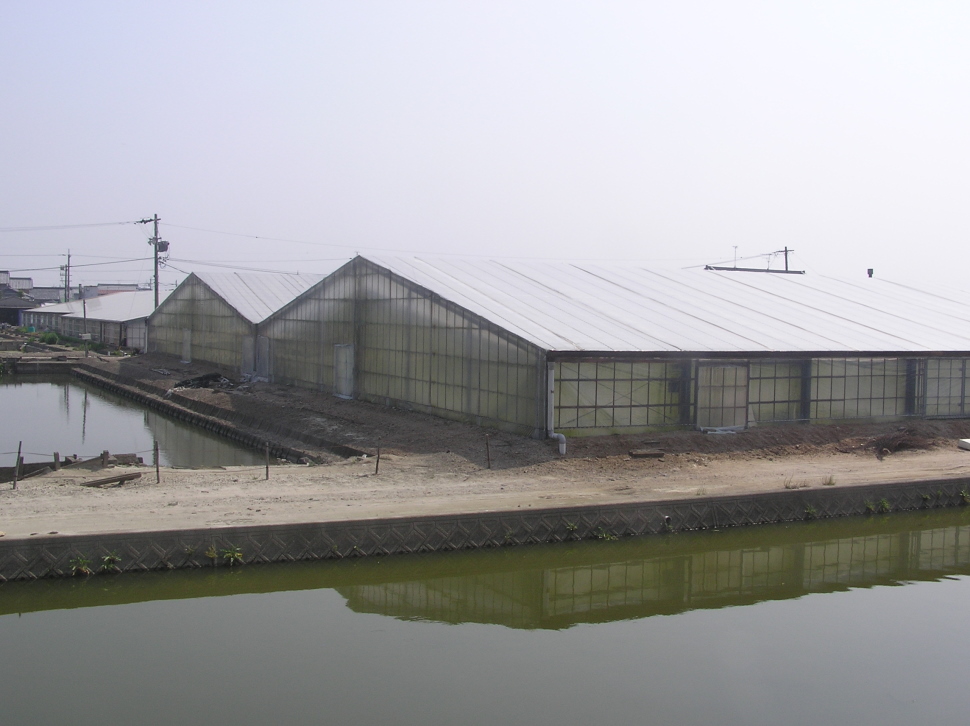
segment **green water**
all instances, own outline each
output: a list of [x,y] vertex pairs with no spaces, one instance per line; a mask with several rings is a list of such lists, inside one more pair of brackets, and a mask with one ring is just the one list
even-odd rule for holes
[[153,441],[159,443],[159,463],[164,466],[201,467],[260,464],[264,459],[259,453],[224,438],[146,408],[137,403],[67,376],[20,375],[0,377],[0,409],[3,413],[3,423],[0,427],[0,466],[13,466],[20,445],[25,462],[51,461],[55,450],[63,456],[76,455],[89,459],[106,450],[112,453],[138,453],[146,463],[152,463]]
[[624,724],[964,724],[970,716],[965,695],[970,647],[970,509],[958,509],[782,526],[473,552],[3,584],[0,588],[0,718],[4,724]]

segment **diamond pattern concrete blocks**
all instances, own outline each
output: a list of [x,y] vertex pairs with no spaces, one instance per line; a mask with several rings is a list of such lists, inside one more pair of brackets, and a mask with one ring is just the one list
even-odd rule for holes
[[0,540],[0,581],[70,575],[73,558],[88,559],[90,568],[99,569],[107,555],[118,556],[117,570],[127,571],[228,566],[224,551],[238,547],[246,564],[439,551],[580,540],[598,537],[629,536],[844,516],[970,504],[970,479],[956,479],[858,487],[832,487],[770,492],[756,495],[522,511],[347,522],[330,522],[71,537],[66,535]]

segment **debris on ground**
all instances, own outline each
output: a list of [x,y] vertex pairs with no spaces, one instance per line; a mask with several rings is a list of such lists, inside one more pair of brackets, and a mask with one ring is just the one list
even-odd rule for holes
[[656,449],[634,449],[629,452],[629,455],[633,458],[662,458],[665,454],[664,450]]
[[870,442],[869,447],[875,451],[877,459],[903,450],[923,450],[933,448],[934,444],[932,439],[916,434],[906,427],[895,432],[877,437]]
[[142,474],[137,472],[133,472],[99,479],[79,482],[82,486],[103,488],[107,486],[118,486],[126,482],[141,478]]
[[222,387],[230,387],[234,384],[220,373],[216,372],[212,372],[179,381],[171,388],[175,389],[202,388],[211,388],[215,386]]

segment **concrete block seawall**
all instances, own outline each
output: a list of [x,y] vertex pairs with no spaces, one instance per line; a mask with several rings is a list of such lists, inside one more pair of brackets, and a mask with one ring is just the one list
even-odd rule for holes
[[970,503],[970,479],[950,479],[765,493],[656,502],[417,517],[191,529],[172,531],[113,533],[80,536],[52,535],[0,540],[0,581],[68,576],[84,570],[131,572],[181,568],[240,566],[250,564],[443,551],[651,535],[773,523],[795,522],[854,515],[885,516],[892,512],[960,506]]

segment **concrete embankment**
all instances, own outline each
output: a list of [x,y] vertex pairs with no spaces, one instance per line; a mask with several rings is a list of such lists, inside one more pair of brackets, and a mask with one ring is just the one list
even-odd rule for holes
[[408,517],[200,528],[161,531],[109,532],[73,536],[53,534],[0,539],[0,581],[66,576],[87,571],[133,572],[166,569],[237,566],[248,564],[444,551],[649,535],[671,535],[680,532],[860,515],[879,517],[895,512],[961,506],[970,502],[970,478],[953,478],[910,482],[700,498],[620,504]]
[[271,420],[242,415],[219,407],[197,401],[174,392],[166,397],[159,395],[158,391],[141,382],[132,385],[119,377],[100,369],[74,365],[70,371],[78,379],[139,403],[147,407],[251,447],[262,450],[268,445],[271,456],[298,462],[313,458],[313,452],[285,445],[274,439],[278,437],[295,438],[340,456],[351,456],[362,455],[362,451],[301,432],[293,431]]
[[158,395],[126,385],[110,374],[100,370],[94,371],[75,366],[70,370],[75,378],[139,403],[153,410],[158,411],[181,421],[257,449],[263,449],[268,446],[271,456],[297,461],[312,456],[307,452],[285,446],[271,440],[269,436],[247,430],[241,425],[225,419],[226,412],[203,404],[208,409],[205,413],[193,410],[186,404],[191,400],[173,393],[170,401]]

